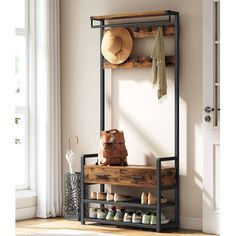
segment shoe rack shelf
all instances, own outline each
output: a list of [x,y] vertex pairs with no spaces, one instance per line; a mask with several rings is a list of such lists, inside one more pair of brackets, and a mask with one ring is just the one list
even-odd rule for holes
[[[128,206],[134,208],[155,209],[154,210],[156,209],[156,205],[151,205],[141,204],[140,201],[134,201],[120,202],[102,201],[98,200],[84,199],[84,203],[90,203],[107,205],[118,206]],[[175,206],[175,203],[173,202],[168,202],[166,203],[162,203],[161,205],[162,209],[164,207],[171,207]]]
[[[100,192],[104,192],[106,184],[115,185],[122,185],[130,188],[139,186],[143,188],[145,184],[125,184],[118,178],[114,181],[109,183],[108,179],[88,181],[86,172],[85,171],[88,165],[87,160],[92,158],[96,158],[99,154],[85,154],[81,156],[81,223],[90,222],[95,222],[101,224],[129,227],[133,227],[145,229],[151,229],[159,232],[164,230],[175,229],[179,228],[179,13],[174,11],[167,10],[165,11],[157,11],[136,13],[120,14],[100,16],[91,16],[91,28],[98,28],[100,31],[100,46],[105,31],[113,27],[125,27],[129,29],[132,37],[137,39],[151,37],[155,36],[157,27],[162,26],[164,30],[164,36],[174,36],[174,55],[166,56],[166,65],[174,67],[174,141],[174,155],[170,157],[166,157],[156,158],[156,166],[151,167],[150,171],[151,175],[155,177],[155,181],[150,184],[146,184],[145,187],[150,187],[155,188],[157,200],[157,205],[141,205],[140,201],[116,202],[101,201],[88,199],[86,195],[88,185],[95,184],[100,184]],[[92,203],[100,205],[101,208],[105,205],[124,206],[128,208],[153,209],[157,214],[157,225],[130,223],[97,219],[87,217],[86,210],[86,206]],[[151,66],[152,62],[150,57],[144,56],[134,58],[130,58],[122,64],[118,65],[114,65],[106,62],[100,52],[100,131],[105,130],[105,69],[132,68],[146,68]],[[175,183],[167,184],[163,183],[162,178],[163,168],[162,161],[172,163],[175,170]],[[162,209],[168,207],[173,208],[174,217],[174,221],[165,224],[161,224],[161,215]],[[161,204],[161,200],[162,191],[171,190],[174,194],[174,198],[173,202]],[[104,167],[104,177],[106,174],[106,170]],[[112,171],[112,167],[106,167]]]
[[[148,229],[154,229],[158,232],[167,229],[174,229],[178,228],[178,214],[179,204],[177,194],[179,189],[176,172],[172,172],[177,169],[176,162],[177,158],[173,157],[157,158],[156,162],[156,166],[129,166],[125,167],[121,166],[103,166],[89,165],[85,162],[89,159],[98,157],[98,154],[86,154],[81,157],[81,172],[83,173],[81,176],[81,223],[85,224],[86,221],[119,226],[127,226]],[[156,188],[156,193],[157,199],[160,199],[162,191],[169,190],[175,191],[175,200],[172,202],[162,203],[158,200],[156,204],[149,205],[141,203],[139,199],[119,202],[91,199],[87,199],[87,187],[90,185],[95,185],[100,184],[100,191],[104,192],[105,184],[112,185],[124,186],[129,188],[136,187],[144,188],[142,187]],[[97,204],[103,207],[106,205],[117,206],[130,208],[152,210],[156,211],[159,218],[158,223],[154,225],[121,222],[89,218],[85,209],[87,204]],[[177,221],[173,221],[166,224],[161,224],[161,210],[168,207],[175,208],[175,218]],[[132,173],[142,178],[137,178],[134,183],[129,181],[132,180],[132,176],[123,184],[119,179],[124,172],[127,173]],[[161,163],[164,161],[175,161],[175,167],[163,167]],[[175,173],[175,178],[173,178],[173,173]],[[149,180],[152,184],[148,184]],[[152,176],[152,179],[148,178]],[[116,170],[121,170],[120,172]],[[151,171],[155,170],[155,172]]]
[[[131,223],[115,221],[104,220],[89,218],[84,218],[85,221],[95,222],[97,223],[109,225],[121,226],[126,227],[130,227],[146,229],[151,229],[155,230],[156,229],[156,225],[144,224],[135,223]],[[163,230],[168,229],[174,229],[176,228],[176,224],[175,222],[171,222],[167,224],[163,224],[162,227]]]

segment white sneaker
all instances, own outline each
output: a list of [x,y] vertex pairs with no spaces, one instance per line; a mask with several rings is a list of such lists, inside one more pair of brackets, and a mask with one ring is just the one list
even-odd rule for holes
[[132,216],[132,223],[142,223],[142,218],[143,214],[141,210],[139,210],[135,212]]
[[126,212],[124,215],[124,217],[123,221],[126,222],[131,223],[132,221],[132,217],[133,213],[131,210],[130,212]]
[[166,217],[162,212],[161,214],[161,224],[166,224],[170,222],[171,221],[167,218]]

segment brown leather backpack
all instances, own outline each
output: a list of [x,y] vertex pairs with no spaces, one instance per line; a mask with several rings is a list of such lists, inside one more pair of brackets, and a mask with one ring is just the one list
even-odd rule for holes
[[118,131],[117,129],[114,129],[106,131],[101,131],[100,134],[100,140],[98,158],[98,164],[100,165],[121,166],[127,166],[127,154],[128,156],[127,150],[125,145],[125,141],[123,131]]

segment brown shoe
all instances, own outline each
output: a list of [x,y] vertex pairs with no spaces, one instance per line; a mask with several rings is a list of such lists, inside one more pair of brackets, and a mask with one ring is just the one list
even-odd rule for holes
[[115,193],[114,196],[114,202],[123,202],[132,200],[132,198],[130,196],[118,194],[119,193]]
[[151,193],[149,193],[148,196],[148,205],[157,204],[157,200],[156,196]]
[[93,200],[97,200],[97,193],[95,192],[91,192],[90,194],[90,198],[89,199]]
[[[157,200],[156,196],[151,193],[149,193],[148,196],[148,205],[150,205],[157,204]],[[165,197],[161,196],[161,201],[162,205],[163,203],[167,203],[168,201]]]
[[97,200],[104,201],[106,200],[107,193],[103,192],[97,192]]
[[114,193],[107,193],[106,200],[108,201],[112,201],[110,202],[114,201]]
[[141,204],[146,204],[144,205],[148,204],[148,193],[143,192],[141,196]]

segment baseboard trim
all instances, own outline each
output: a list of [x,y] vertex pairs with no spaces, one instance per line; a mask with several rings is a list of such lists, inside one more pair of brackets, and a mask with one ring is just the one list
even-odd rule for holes
[[16,215],[15,213],[16,221],[21,220],[29,219],[37,217],[36,216],[36,207],[31,207],[27,208],[20,208],[16,209]]
[[202,218],[188,217],[180,217],[180,228],[182,229],[186,229],[201,230],[202,232]]

